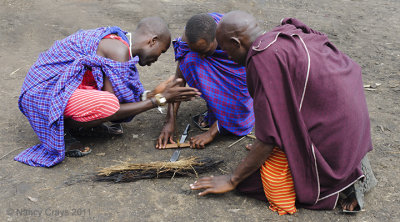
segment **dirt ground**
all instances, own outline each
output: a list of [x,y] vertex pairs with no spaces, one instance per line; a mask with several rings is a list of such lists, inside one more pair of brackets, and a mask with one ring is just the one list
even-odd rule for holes
[[[400,44],[398,37],[400,26],[400,0],[253,0],[249,1],[229,0],[214,1],[208,0],[191,1],[187,0],[136,1],[132,0],[73,0],[69,1],[41,0],[32,1],[20,0],[0,0],[0,73],[1,77],[0,88],[0,190],[0,221],[400,221],[399,205],[400,195],[398,189],[400,170],[400,108],[399,104],[400,88]],[[371,128],[374,150],[368,155],[379,183],[366,197],[365,211],[355,215],[343,215],[338,209],[331,211],[315,211],[300,209],[294,216],[280,216],[268,209],[265,203],[238,195],[233,192],[222,195],[214,195],[200,198],[188,187],[196,178],[159,179],[117,184],[94,182],[87,178],[101,167],[113,165],[116,160],[131,160],[135,162],[168,161],[174,150],[155,150],[154,145],[161,129],[164,116],[154,110],[139,115],[131,122],[124,125],[126,131],[122,137],[107,139],[88,139],[83,141],[93,149],[92,155],[82,158],[69,158],[51,169],[31,167],[14,161],[13,157],[27,147],[37,144],[38,140],[27,120],[18,109],[17,101],[23,81],[28,70],[37,58],[39,53],[49,48],[55,40],[61,39],[81,29],[96,28],[102,26],[116,25],[131,32],[139,20],[147,16],[159,15],[167,21],[174,37],[181,36],[186,19],[195,14],[215,11],[224,13],[236,9],[248,11],[257,17],[266,30],[272,29],[284,17],[295,17],[317,30],[327,33],[334,44],[360,64],[363,69],[364,84],[378,85],[365,91],[371,119]],[[227,147],[239,138],[227,137],[216,140],[203,150],[182,150],[181,156],[212,157],[226,161],[210,174],[229,173],[246,154],[244,145],[252,141],[248,137],[230,148]],[[172,48],[150,67],[139,67],[141,79],[146,88],[151,88],[174,73],[175,66]],[[205,103],[199,99],[182,105],[178,119],[179,133],[189,121],[190,117],[206,109]],[[190,136],[201,132],[193,127]]]

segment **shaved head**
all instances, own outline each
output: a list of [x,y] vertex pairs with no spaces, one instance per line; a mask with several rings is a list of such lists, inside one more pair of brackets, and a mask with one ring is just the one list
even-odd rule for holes
[[189,43],[196,43],[198,40],[203,39],[207,41],[209,43],[213,41],[214,41],[215,37],[216,28],[217,26],[215,21],[211,15],[207,14],[204,13],[202,14],[195,15],[190,18],[186,24],[185,29],[185,34]]
[[217,40],[219,44],[228,54],[234,61],[242,65],[245,65],[246,56],[251,46],[257,37],[263,33],[262,29],[258,26],[257,21],[254,17],[246,12],[242,11],[232,11],[224,15],[222,19],[218,25],[216,33]]
[[148,17],[143,19],[139,22],[135,31],[133,34],[132,46],[131,48],[133,56],[139,56],[139,65],[143,66],[147,65],[149,66],[153,63],[157,61],[159,56],[167,51],[170,46],[171,38],[171,34],[169,30],[167,25],[163,19],[159,17]]
[[191,17],[186,24],[185,28],[185,32],[183,38],[188,44],[189,48],[193,51],[198,53],[201,57],[205,57],[213,54],[215,51],[218,45],[215,37],[217,24],[212,16],[203,12],[202,14],[198,14]]
[[232,11],[226,14],[225,14],[219,24],[220,28],[224,31],[224,34],[231,36],[237,37],[244,36],[251,36],[256,28],[258,27],[257,22],[257,20],[251,15],[246,12],[242,11]]
[[135,32],[139,33],[140,34],[155,35],[159,36],[160,39],[164,41],[165,40],[171,39],[171,34],[166,23],[162,18],[158,17],[146,17],[148,18],[143,18],[138,24]]

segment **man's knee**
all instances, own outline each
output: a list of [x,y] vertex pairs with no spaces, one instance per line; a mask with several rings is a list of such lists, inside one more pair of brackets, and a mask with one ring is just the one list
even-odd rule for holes
[[93,90],[88,91],[84,90],[77,93],[72,97],[67,105],[66,109],[64,113],[66,117],[78,122],[89,122],[97,120],[106,118],[113,115],[119,110],[120,106],[118,98],[113,94],[105,91],[101,91]]
[[106,118],[115,114],[120,108],[120,104],[118,99],[114,94],[110,93],[104,95],[98,103],[97,107],[95,108],[96,110],[96,115],[99,115],[100,119]]

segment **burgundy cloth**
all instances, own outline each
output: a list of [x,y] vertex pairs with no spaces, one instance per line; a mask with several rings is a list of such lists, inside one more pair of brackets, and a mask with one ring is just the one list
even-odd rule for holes
[[267,198],[266,198],[263,186],[261,179],[260,169],[259,169],[246,178],[241,182],[237,185],[236,190],[238,192],[249,197],[257,199],[263,201],[268,202]]
[[[294,181],[298,206],[314,209],[333,209],[336,204],[338,192],[363,176],[360,166],[361,160],[372,148],[369,117],[362,83],[361,68],[347,56],[330,43],[326,35],[311,29],[296,19],[284,19],[282,24],[271,31],[257,38],[249,51],[247,59],[247,82],[250,93],[254,100],[254,108],[256,121],[255,133],[257,138],[265,143],[278,146],[286,153]],[[310,70],[301,110],[299,110],[304,87],[306,82],[308,61],[307,52],[302,40],[304,41],[310,56]]]

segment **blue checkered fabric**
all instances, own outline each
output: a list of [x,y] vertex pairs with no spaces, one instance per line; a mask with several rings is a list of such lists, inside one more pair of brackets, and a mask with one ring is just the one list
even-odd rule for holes
[[[187,43],[183,42],[181,38],[177,38],[173,42],[175,53],[175,59],[180,62],[180,68],[185,79],[189,86],[196,88],[202,93],[202,97],[206,102],[208,107],[209,117],[208,121],[210,125],[217,119],[219,126],[232,133],[239,136],[247,135],[252,129],[254,125],[253,101],[248,92],[246,81],[246,76],[245,67],[241,66],[234,62],[228,59],[228,55],[218,47],[216,51],[210,56],[204,58],[200,57],[198,53],[190,50]],[[218,24],[223,15],[218,13],[209,13]]]
[[126,33],[118,27],[103,27],[98,29],[88,30],[82,30],[60,41],[56,41],[50,49],[40,54],[38,59],[29,71],[25,79],[18,102],[21,112],[26,116],[39,139],[41,143],[33,146],[22,152],[13,159],[32,166],[51,167],[63,161],[65,157],[64,132],[64,110],[71,95],[80,84],[83,78],[85,71],[90,68],[95,79],[99,90],[103,87],[103,75],[107,76],[112,84],[115,94],[121,103],[135,102],[140,100],[140,95],[144,90],[139,78],[138,72],[135,65],[138,61],[137,57],[133,58],[129,61],[124,63],[118,62],[102,57],[96,55],[96,50],[101,39],[105,36],[112,33],[116,33],[127,42],[129,42],[125,35]]

